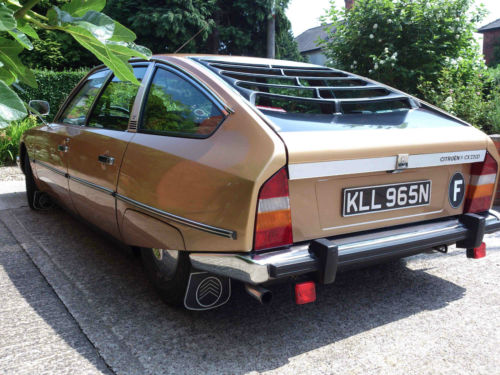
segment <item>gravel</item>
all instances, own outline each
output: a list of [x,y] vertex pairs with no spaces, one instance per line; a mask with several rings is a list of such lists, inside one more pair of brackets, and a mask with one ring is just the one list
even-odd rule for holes
[[[288,285],[273,287],[275,297],[271,305],[261,306],[243,292],[240,285],[233,283],[233,296],[228,304],[216,310],[205,312],[192,312],[168,307],[161,302],[144,275],[140,262],[122,247],[59,210],[36,212],[18,206],[0,212],[0,219],[34,262],[104,362],[117,374],[336,374],[499,374],[500,363],[500,235],[487,236],[488,256],[480,260],[467,260],[463,251],[452,248],[448,254],[421,255],[375,267],[340,274],[333,285],[318,288],[318,298],[315,303],[302,306],[293,305]],[[35,300],[46,301],[46,295],[37,287],[31,291],[33,297],[24,299],[32,307]],[[70,342],[43,313],[37,321],[52,326],[60,339]],[[81,351],[81,363],[95,363],[94,353]],[[0,337],[0,373],[5,373],[2,358],[3,349]],[[2,335],[11,333],[0,325]],[[23,281],[14,285],[22,290]],[[25,263],[19,263],[19,271],[24,269]]]
[[0,167],[0,183],[4,181],[20,181],[24,180],[24,176],[22,172],[18,166],[9,166],[7,167]]

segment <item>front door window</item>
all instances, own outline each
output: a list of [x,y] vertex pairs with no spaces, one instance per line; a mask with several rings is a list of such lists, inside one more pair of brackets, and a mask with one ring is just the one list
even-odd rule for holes
[[[130,115],[134,101],[138,91],[139,86],[129,82],[124,82],[115,77],[109,82],[96,104],[91,115],[87,126],[96,128],[123,131],[127,130]],[[143,79],[147,69],[147,66],[134,67],[134,73],[139,82]]]
[[61,118],[60,122],[72,125],[85,125],[87,115],[96,97],[109,74],[109,70],[101,70],[91,75],[80,90],[74,97],[71,102],[66,108]]

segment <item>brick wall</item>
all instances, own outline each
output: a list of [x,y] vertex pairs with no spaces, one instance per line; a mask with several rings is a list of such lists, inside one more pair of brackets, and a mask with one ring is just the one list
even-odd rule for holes
[[354,4],[355,0],[345,0],[345,5],[346,9],[351,9]]
[[493,60],[494,56],[494,49],[495,45],[500,46],[500,29],[495,29],[497,30],[492,30],[484,31],[483,36],[483,53],[485,57],[486,64],[490,64]]

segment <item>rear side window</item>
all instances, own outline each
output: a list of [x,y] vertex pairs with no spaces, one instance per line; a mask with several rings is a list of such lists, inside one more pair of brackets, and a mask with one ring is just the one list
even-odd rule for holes
[[85,125],[87,115],[96,96],[97,96],[109,73],[109,70],[103,70],[92,74],[84,84],[78,93],[74,97],[61,116],[60,122],[73,125]]
[[203,92],[185,79],[172,72],[160,68],[155,72],[149,92],[145,108],[141,127],[141,131],[168,135],[204,138],[213,133],[224,117],[223,114]]
[[[93,110],[88,123],[89,127],[101,128],[113,130],[125,131],[128,127],[128,123],[133,104],[138,91],[139,86],[129,82],[123,82],[115,76],[107,85],[102,94],[99,98]],[[139,82],[143,79],[148,66],[138,66],[134,68],[134,73]]]

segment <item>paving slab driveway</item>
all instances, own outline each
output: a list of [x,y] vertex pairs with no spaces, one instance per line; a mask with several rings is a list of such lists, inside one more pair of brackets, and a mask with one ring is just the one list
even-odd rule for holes
[[[15,203],[0,211],[0,234],[24,249],[25,262],[1,263],[0,289],[6,304],[12,299],[23,299],[25,308],[18,315],[30,314],[56,334],[58,340],[77,353],[80,363],[93,366],[70,372],[75,374],[93,371],[112,371],[119,374],[244,374],[249,373],[310,374],[499,374],[500,363],[500,238],[488,236],[488,256],[482,260],[467,260],[463,251],[452,249],[449,254],[422,255],[380,266],[341,274],[334,285],[319,288],[317,303],[301,306],[293,305],[287,286],[276,286],[274,302],[267,306],[260,306],[237,287],[230,303],[219,309],[207,312],[192,312],[170,308],[161,302],[146,279],[138,259],[115,243],[58,209],[37,213]],[[64,323],[51,317],[58,312],[42,312],[37,305],[64,305],[67,314],[91,343],[89,352],[73,342]],[[3,346],[2,338],[14,336],[20,331],[14,324],[4,323],[13,317],[0,308],[0,374],[8,373],[9,356],[13,350]],[[37,352],[25,361],[51,362]],[[33,282],[37,278],[48,283],[55,293]],[[55,356],[61,349],[48,347]],[[33,276],[19,277],[23,272],[32,272]],[[102,360],[109,368],[100,366]],[[1,194],[0,202],[7,199]]]

